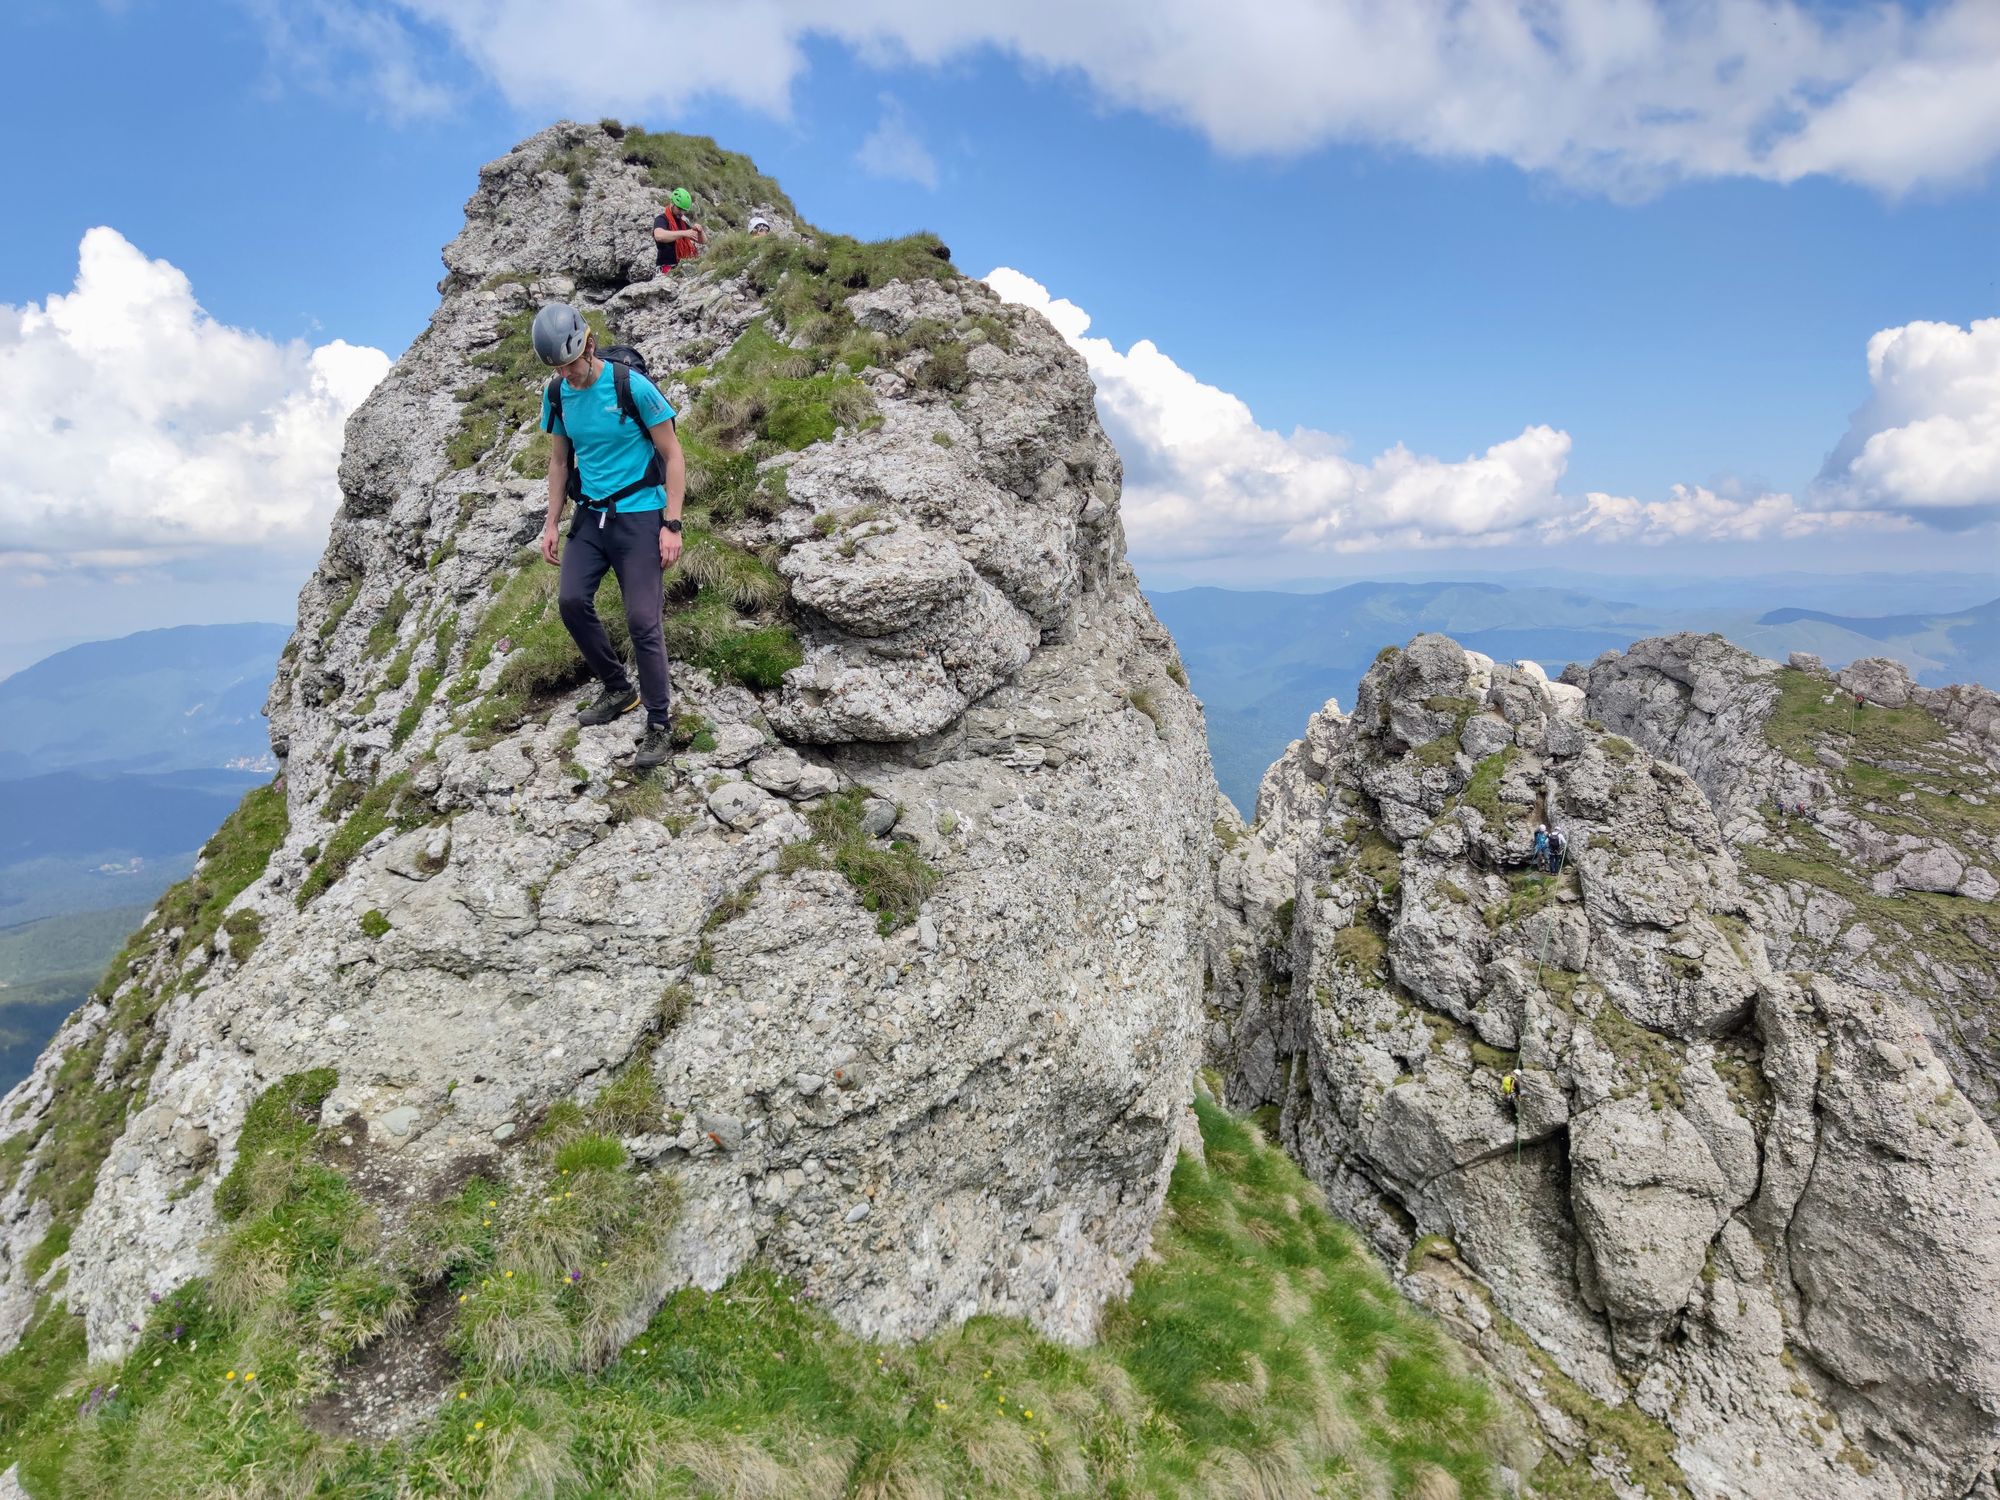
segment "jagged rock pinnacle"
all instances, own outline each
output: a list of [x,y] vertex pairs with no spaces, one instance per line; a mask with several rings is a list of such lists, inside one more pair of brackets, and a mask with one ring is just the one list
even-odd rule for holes
[[[554,1110],[608,1122],[642,1170],[675,1180],[681,1207],[627,1317],[685,1280],[712,1287],[754,1258],[792,1276],[852,1328],[903,1339],[987,1310],[1022,1314],[1056,1337],[1082,1341],[1144,1247],[1183,1133],[1198,1034],[1198,949],[1213,789],[1197,708],[1121,554],[1118,459],[1097,424],[1087,373],[1051,326],[955,272],[931,236],[867,246],[803,226],[777,186],[706,142],[560,124],[483,170],[429,326],[351,422],[340,472],[344,500],[269,703],[284,775],[227,893],[198,871],[193,921],[156,915],[123,972],[67,1027],[15,1098],[6,1133],[25,1153],[3,1205],[11,1256],[0,1299],[17,1329],[36,1304],[24,1263],[57,1215],[76,1228],[62,1265],[96,1353],[123,1349],[150,1294],[207,1270],[246,1111],[283,1080],[333,1070],[315,1115],[361,1153],[385,1235],[397,1234],[405,1204],[498,1173]],[[580,730],[571,709],[585,677],[552,605],[553,571],[524,549],[541,527],[546,441],[534,431],[542,382],[524,328],[540,299],[571,298],[609,339],[638,345],[678,409],[690,467],[687,552],[669,586],[679,754],[671,775],[634,777],[631,722]],[[691,186],[713,234],[704,258],[658,278],[647,234],[664,185]],[[90,1090],[110,1101],[81,1151],[49,1148]],[[768,240],[731,232],[755,207],[780,223]]]

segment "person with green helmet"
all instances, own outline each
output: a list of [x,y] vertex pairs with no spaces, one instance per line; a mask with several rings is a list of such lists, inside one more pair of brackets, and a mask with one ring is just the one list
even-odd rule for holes
[[680,261],[693,258],[698,255],[705,241],[705,234],[701,226],[692,222],[687,216],[692,207],[693,197],[686,188],[676,188],[671,191],[660,215],[655,218],[653,229],[659,275],[667,276]]

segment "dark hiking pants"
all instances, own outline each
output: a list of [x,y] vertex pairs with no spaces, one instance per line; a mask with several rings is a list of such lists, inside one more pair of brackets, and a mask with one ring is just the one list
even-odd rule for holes
[[559,605],[562,620],[591,671],[610,692],[630,692],[630,680],[624,663],[613,648],[595,607],[595,595],[606,571],[615,572],[623,599],[644,707],[650,723],[667,724],[670,716],[670,682],[662,629],[664,587],[659,545],[665,513],[661,510],[611,514],[578,508],[561,558]]

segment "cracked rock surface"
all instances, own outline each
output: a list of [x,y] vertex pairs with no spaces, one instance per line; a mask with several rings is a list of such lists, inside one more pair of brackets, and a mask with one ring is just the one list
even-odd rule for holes
[[[98,1357],[124,1348],[149,1297],[205,1270],[219,1226],[213,1199],[251,1100],[288,1074],[337,1068],[323,1122],[350,1122],[415,1201],[518,1144],[552,1103],[590,1100],[624,1069],[650,1070],[660,1108],[627,1142],[635,1158],[681,1179],[683,1207],[660,1283],[715,1286],[755,1258],[794,1278],[851,1329],[906,1339],[982,1312],[1019,1314],[1061,1340],[1084,1341],[1144,1247],[1176,1157],[1198,1048],[1200,954],[1214,788],[1197,706],[1123,556],[1118,458],[1098,425],[1085,367],[1044,320],[955,275],[854,293],[861,328],[960,340],[965,376],[951,389],[876,367],[857,377],[870,417],[764,458],[761,509],[709,518],[735,576],[785,580],[769,616],[798,638],[803,662],[764,686],[675,660],[676,710],[699,728],[667,774],[642,786],[628,771],[635,721],[579,730],[571,706],[590,690],[541,691],[498,713],[522,639],[491,639],[490,612],[531,584],[545,488],[531,427],[506,420],[466,463],[473,400],[510,378],[532,395],[539,373],[507,374],[504,341],[541,299],[571,298],[644,353],[683,415],[699,400],[687,368],[723,366],[746,331],[776,328],[764,286],[698,265],[655,279],[645,236],[655,192],[599,128],[558,125],[483,170],[429,326],[351,422],[340,473],[344,499],[269,704],[290,827],[229,913],[255,916],[255,945],[185,944],[153,928],[118,994],[80,1012],[9,1101],[4,1134],[35,1144],[0,1205],[0,1307],[16,1332],[35,1303],[23,1263],[50,1221],[33,1185],[49,1159],[38,1143],[68,1057],[123,1013],[146,1017],[104,1054],[144,1059],[129,1121],[115,1136],[60,1267]],[[917,910],[872,909],[814,819],[866,790],[855,840],[886,859],[892,838],[935,874]]]
[[[1691,773],[1582,718],[1605,691],[1594,668],[1588,704],[1435,635],[1385,653],[1363,681],[1352,716],[1329,706],[1265,777],[1253,826],[1221,825],[1209,1043],[1237,1106],[1277,1105],[1282,1141],[1392,1262],[1407,1262],[1404,1289],[1431,1307],[1535,1408],[1559,1453],[1602,1451],[1580,1412],[1632,1412],[1657,1432],[1670,1479],[1700,1496],[1955,1496],[1991,1492],[2000,1434],[2000,1149],[1925,1035],[1921,1011],[1842,972],[1782,971],[1772,962],[1769,918],[1703,785],[1727,759],[1712,744]],[[1568,833],[1569,862],[1559,879],[1533,870],[1528,836],[1545,819]],[[1619,1493],[1656,1493],[1662,1477],[1600,1457],[1597,1476]],[[1711,679],[1675,701],[1705,701],[1714,722],[1730,713],[1731,688]]]
[[1905,1008],[1988,1124],[2000,1124],[2000,729],[2000,697],[1978,686],[1919,687],[1896,661],[1865,658],[1832,675],[1804,654],[1782,668],[1712,636],[1685,634],[1638,643],[1567,674],[1587,694],[1587,713],[1651,753],[1682,765],[1701,787],[1732,846],[1776,967],[1823,969]]

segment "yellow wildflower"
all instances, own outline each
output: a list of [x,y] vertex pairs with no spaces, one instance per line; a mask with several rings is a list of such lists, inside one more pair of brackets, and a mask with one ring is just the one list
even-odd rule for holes
[[236,1372],[232,1370],[229,1370],[224,1377],[226,1381],[234,1381],[236,1378]]

